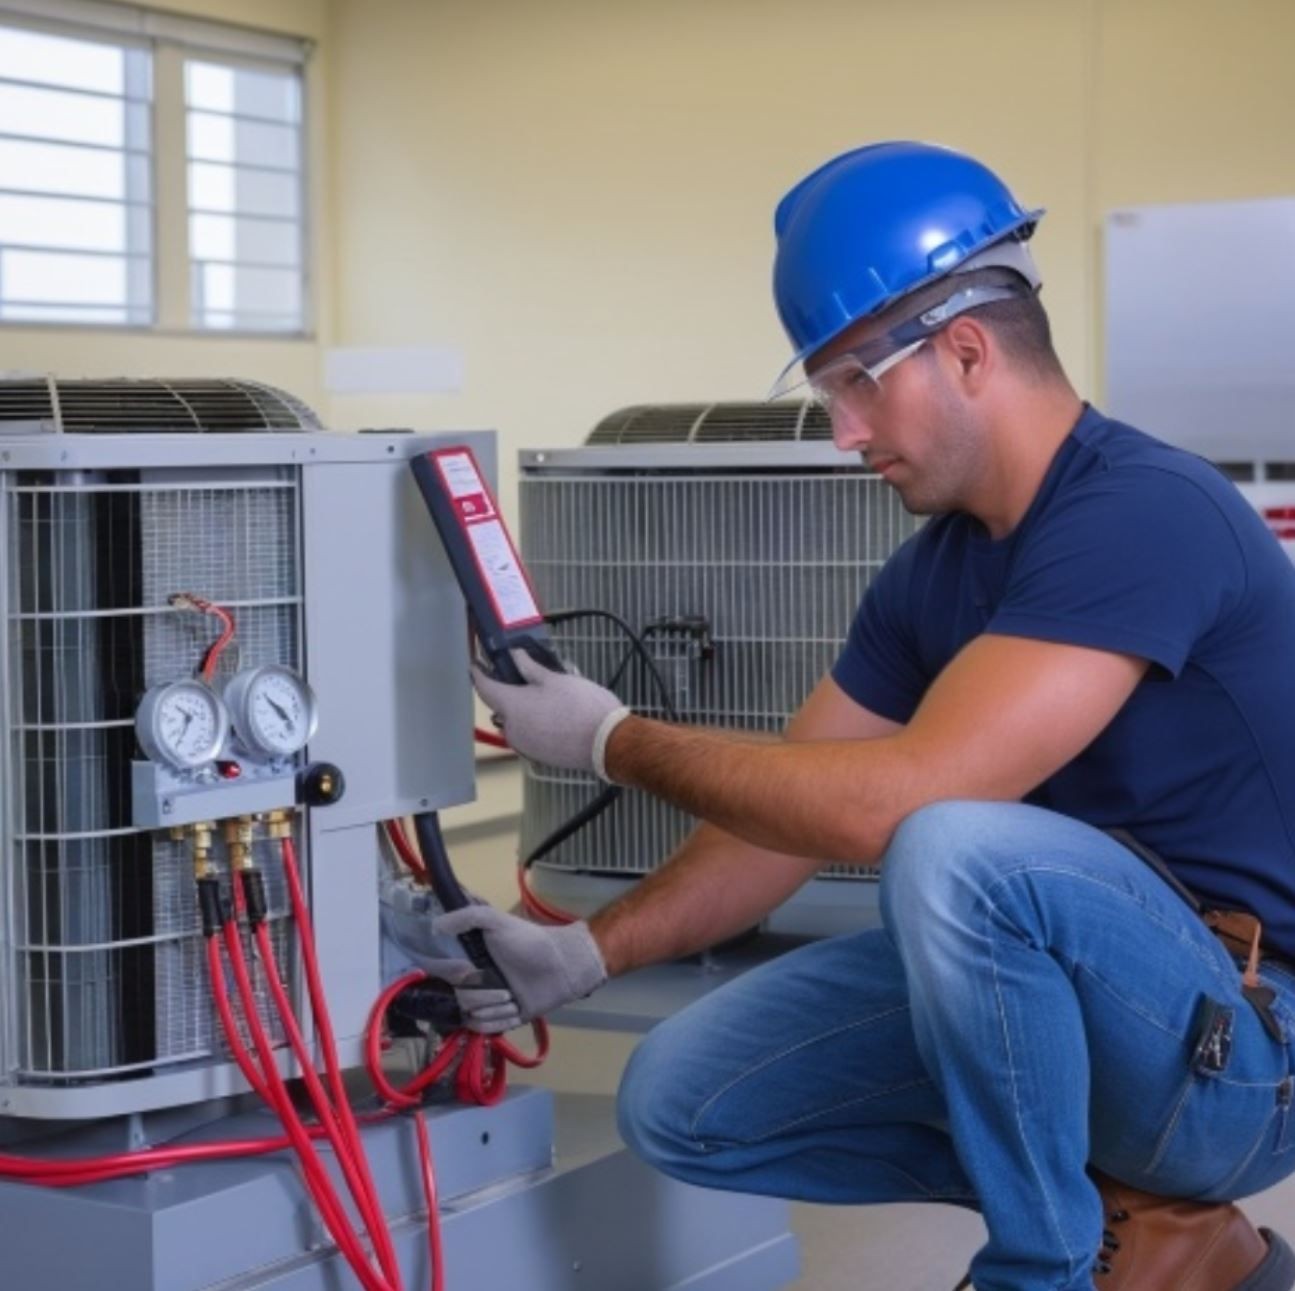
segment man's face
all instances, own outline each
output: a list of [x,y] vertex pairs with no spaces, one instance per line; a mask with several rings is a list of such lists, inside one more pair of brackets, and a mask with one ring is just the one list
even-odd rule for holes
[[[827,381],[833,392],[827,401],[835,445],[843,451],[855,451],[898,492],[905,507],[912,514],[925,515],[960,509],[969,485],[978,473],[983,455],[983,431],[950,374],[952,358],[943,332],[936,334],[874,381],[846,364],[846,379]],[[808,366],[811,379],[833,374],[832,363],[885,332],[885,325],[866,319],[812,358]]]

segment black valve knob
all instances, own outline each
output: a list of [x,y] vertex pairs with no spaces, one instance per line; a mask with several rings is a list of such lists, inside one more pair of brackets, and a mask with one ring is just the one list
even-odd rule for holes
[[345,791],[345,778],[340,768],[333,763],[317,762],[306,767],[298,776],[297,791],[298,801],[307,806],[315,807],[331,805],[341,799]]

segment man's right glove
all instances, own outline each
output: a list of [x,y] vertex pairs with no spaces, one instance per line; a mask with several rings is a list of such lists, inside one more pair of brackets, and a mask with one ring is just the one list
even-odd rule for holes
[[456,996],[468,1028],[490,1034],[526,1023],[576,999],[583,998],[607,980],[607,971],[600,951],[586,923],[582,921],[555,927],[543,926],[484,905],[473,905],[437,918],[432,927],[437,934],[460,936],[467,931],[480,930],[517,1008],[503,1007],[500,990],[473,986],[469,981],[456,986]]

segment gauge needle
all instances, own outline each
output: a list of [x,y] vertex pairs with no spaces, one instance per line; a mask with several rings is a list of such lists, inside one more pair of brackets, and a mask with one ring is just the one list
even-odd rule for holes
[[266,695],[266,700],[272,708],[285,724],[286,729],[290,732],[294,730],[294,725],[288,712],[270,697]]

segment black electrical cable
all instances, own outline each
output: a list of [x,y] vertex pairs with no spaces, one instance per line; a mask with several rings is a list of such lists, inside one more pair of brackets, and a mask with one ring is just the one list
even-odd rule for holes
[[523,860],[522,868],[527,871],[538,861],[555,849],[607,810],[620,796],[623,791],[620,785],[610,784],[603,787],[596,797],[546,836]]
[[[671,721],[678,721],[678,716],[669,687],[652,656],[640,636],[625,619],[612,612],[600,609],[571,609],[548,612],[544,617],[547,623],[554,626],[584,618],[601,618],[611,622],[621,629],[630,642],[632,651],[636,653],[653,680],[659,693],[663,710]],[[625,668],[623,664],[617,669],[617,680]]]
[[[601,618],[613,623],[629,638],[630,644],[608,683],[608,688],[614,690],[632,659],[637,656],[650,673],[659,692],[663,709],[670,720],[679,720],[668,685],[642,639],[626,620],[612,612],[598,609],[571,609],[551,612],[545,615],[546,622],[554,626],[584,618]],[[622,794],[622,786],[611,784],[603,787],[592,800],[543,838],[522,861],[522,869],[527,870],[605,812]]]

